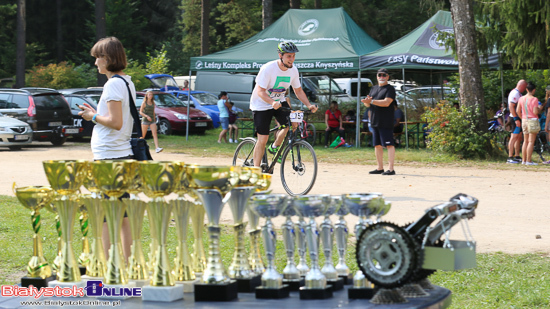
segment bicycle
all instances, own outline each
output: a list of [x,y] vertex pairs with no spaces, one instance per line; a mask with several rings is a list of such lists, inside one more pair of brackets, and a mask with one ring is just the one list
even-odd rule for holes
[[[538,154],[542,162],[547,164],[549,163],[546,163],[548,158],[550,158],[550,145],[548,142],[548,140],[546,132],[541,130],[537,135],[535,141],[533,152],[534,153]],[[546,155],[546,160],[545,158]]]
[[[307,194],[312,188],[316,180],[318,166],[315,152],[313,148],[307,141],[300,138],[297,134],[298,130],[289,129],[281,145],[273,156],[270,163],[267,147],[272,142],[268,140],[261,164],[262,172],[272,174],[279,159],[281,159],[281,164],[280,173],[282,184],[286,192],[292,196]],[[254,166],[253,157],[254,150],[257,140],[252,137],[241,138],[241,141],[237,147],[233,159],[233,165]],[[303,118],[303,111],[292,111],[290,108],[280,107],[284,110],[291,111],[290,117],[287,117],[287,123],[275,127],[270,130],[270,133],[287,127],[292,128],[292,123],[301,123]]]
[[314,125],[310,123],[307,123],[308,117],[311,113],[309,110],[304,112],[304,117],[303,121],[299,123],[298,128],[298,129],[300,133],[300,137],[308,142],[311,146],[315,146],[316,134],[316,129]]

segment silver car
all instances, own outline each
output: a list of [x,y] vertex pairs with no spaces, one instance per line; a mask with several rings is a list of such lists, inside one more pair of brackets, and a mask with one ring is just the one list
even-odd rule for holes
[[30,144],[32,141],[33,131],[30,126],[26,123],[17,119],[5,116],[0,112],[0,146],[7,146],[11,150],[21,150],[22,146]]

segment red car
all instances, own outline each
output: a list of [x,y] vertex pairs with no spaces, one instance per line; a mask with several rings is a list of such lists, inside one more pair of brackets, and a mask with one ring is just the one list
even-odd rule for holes
[[[181,101],[176,97],[168,93],[157,91],[153,91],[156,106],[155,111],[157,117],[158,133],[161,134],[170,135],[174,131],[186,132],[187,114],[187,109],[186,102]],[[213,127],[212,119],[205,113],[192,107],[189,111],[189,131],[202,134],[208,129],[212,129]],[[142,91],[137,92],[136,107],[139,109],[143,101],[146,92]]]

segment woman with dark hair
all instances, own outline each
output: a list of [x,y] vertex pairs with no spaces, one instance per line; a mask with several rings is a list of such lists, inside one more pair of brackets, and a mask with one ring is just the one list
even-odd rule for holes
[[[116,37],[108,37],[98,41],[91,49],[91,55],[96,58],[95,64],[100,74],[105,74],[108,79],[103,88],[102,94],[97,106],[97,111],[91,106],[85,103],[80,107],[82,111],[78,113],[84,119],[95,123],[91,139],[91,148],[95,160],[130,159],[134,158],[130,143],[131,136],[134,123],[130,110],[130,94],[135,102],[136,96],[136,90],[130,76],[123,73],[127,65],[126,55],[122,44]],[[122,242],[125,259],[129,258],[132,241],[128,219],[124,217],[122,225]],[[103,242],[104,248],[110,248],[107,224],[103,226]],[[116,75],[123,78],[111,78]],[[108,250],[104,251],[108,254]]]
[[343,127],[343,123],[342,114],[338,107],[338,102],[332,101],[329,108],[325,113],[325,122],[326,126],[325,137],[325,148],[328,148],[330,143],[329,139],[331,132],[335,131],[338,132],[340,138],[341,138],[342,142],[335,147],[337,148],[343,145],[346,147],[350,146],[344,140],[345,135],[345,131]]
[[516,112],[518,116],[522,119],[522,129],[524,137],[524,142],[522,147],[523,159],[522,165],[537,165],[537,163],[532,162],[532,155],[536,137],[540,130],[539,115],[544,106],[539,104],[539,99],[535,97],[536,85],[530,81],[527,85],[527,94],[519,99],[518,102]]
[[164,149],[159,147],[157,129],[155,111],[155,106],[154,95],[152,91],[147,91],[142,103],[139,113],[142,117],[142,125],[141,123],[142,131],[142,137],[140,138],[145,138],[149,127],[150,127],[156,150],[155,148],[156,154],[160,152]]

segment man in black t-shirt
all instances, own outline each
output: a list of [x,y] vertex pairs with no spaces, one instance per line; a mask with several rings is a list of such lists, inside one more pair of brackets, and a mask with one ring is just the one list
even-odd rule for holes
[[[371,125],[373,129],[373,143],[375,147],[375,153],[378,165],[377,169],[369,172],[369,174],[395,175],[394,164],[395,151],[393,134],[394,120],[394,108],[392,103],[395,101],[396,95],[395,88],[388,84],[389,74],[385,68],[380,68],[377,73],[378,85],[372,87],[369,94],[366,98],[361,100],[367,108],[370,108],[372,112]],[[384,171],[383,162],[383,146],[387,147],[389,165],[388,170]]]

